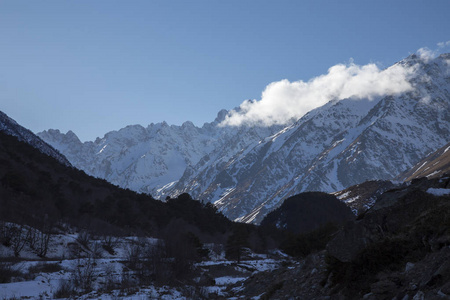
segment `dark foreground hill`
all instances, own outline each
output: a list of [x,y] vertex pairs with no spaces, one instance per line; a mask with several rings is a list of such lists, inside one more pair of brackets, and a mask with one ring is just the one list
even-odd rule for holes
[[304,233],[317,229],[327,223],[335,223],[339,224],[354,218],[354,214],[351,212],[350,208],[336,198],[336,196],[321,192],[308,192],[293,196],[285,200],[281,206],[267,215],[261,223],[261,226],[273,225],[277,227],[297,234]]
[[355,220],[347,223],[344,228],[336,233],[324,250],[305,256],[296,267],[281,268],[264,274],[260,274],[246,281],[240,294],[249,298],[264,293],[275,299],[450,299],[450,174],[445,174],[441,177],[430,179],[423,178],[412,181],[410,185],[384,192],[377,200],[374,206]]
[[23,141],[29,144],[41,152],[48,155],[53,157],[61,163],[67,166],[71,165],[67,158],[54,148],[45,142],[40,138],[34,134],[29,130],[20,125],[14,120],[9,117],[4,113],[0,111],[0,131],[1,131],[9,135],[15,136],[19,141]]
[[53,226],[62,223],[67,223],[71,225],[101,234],[143,234],[156,237],[161,235],[168,227],[172,223],[176,221],[183,228],[205,237],[220,236],[232,229],[232,222],[219,213],[212,205],[193,200],[186,194],[174,199],[169,199],[166,203],[153,199],[150,195],[141,194],[115,186],[101,179],[94,178],[77,169],[63,165],[55,159],[40,152],[27,143],[19,141],[16,137],[0,132],[0,220],[40,227],[47,225]]

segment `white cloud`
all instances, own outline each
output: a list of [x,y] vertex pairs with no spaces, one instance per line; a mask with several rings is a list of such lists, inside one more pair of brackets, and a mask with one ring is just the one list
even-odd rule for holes
[[422,59],[426,62],[437,57],[438,56],[442,53],[450,48],[450,41],[445,41],[447,42],[441,42],[437,43],[437,48],[433,50],[430,49],[426,47],[418,49],[417,53],[421,59]]
[[436,45],[440,48],[450,47],[450,41],[445,41],[447,42],[441,42]]
[[417,54],[418,54],[420,58],[426,62],[427,62],[432,59],[438,56],[438,51],[436,50],[432,50],[426,47],[423,48],[419,48],[421,49],[417,50]]
[[351,98],[358,99],[367,98],[371,99],[374,97],[402,93],[413,89],[408,79],[414,73],[414,69],[397,64],[387,69],[381,70],[374,64],[360,66],[353,63],[346,64],[339,64],[330,68],[326,74],[314,78],[306,82],[300,81],[291,82],[286,79],[269,84],[262,93],[261,100],[255,101],[246,101],[241,104],[239,111],[232,111],[221,124],[235,126],[246,124],[257,125],[287,124],[294,119],[298,119],[311,110],[325,104],[331,100]]

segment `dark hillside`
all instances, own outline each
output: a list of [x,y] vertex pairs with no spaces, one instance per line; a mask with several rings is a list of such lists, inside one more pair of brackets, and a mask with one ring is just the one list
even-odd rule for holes
[[450,294],[450,275],[449,253],[450,239],[450,175],[445,173],[442,177],[428,180],[424,178],[413,180],[408,187],[387,191],[378,198],[374,206],[370,209],[356,221],[347,225],[327,246],[328,254],[328,267],[334,287],[348,298],[359,298],[368,293],[373,293],[373,299],[377,299],[382,296],[388,299],[405,299],[406,294],[411,298],[419,292],[427,299],[431,299],[436,292],[440,290],[443,298],[448,298]]
[[29,130],[20,125],[14,120],[9,117],[4,113],[0,110],[0,131],[5,133],[9,135],[15,136],[19,141],[23,141],[31,145],[42,153],[53,157],[63,164],[67,166],[71,166],[71,165],[67,158],[58,151],[44,141]]
[[39,226],[64,222],[99,233],[103,231],[121,233],[145,234],[157,237],[175,218],[179,220],[197,234],[206,236],[221,235],[231,229],[233,223],[219,213],[213,206],[192,200],[189,196],[183,195],[175,199],[170,199],[167,204],[155,199],[148,195],[141,194],[112,185],[104,180],[91,177],[87,175],[82,171],[63,165],[53,158],[38,151],[27,143],[18,141],[16,137],[0,132],[0,220]]
[[[236,297],[250,298],[264,293],[265,299],[398,299],[450,299],[450,173],[433,179],[422,178],[414,180],[407,186],[403,186],[383,192],[372,207],[353,221],[348,222],[339,230],[334,232],[325,247],[317,247],[312,251],[303,245],[325,236],[326,230],[319,230],[301,235],[296,242],[291,244],[291,251],[305,257],[298,266],[282,268],[258,274],[247,281]],[[321,239],[321,246],[326,239]]]

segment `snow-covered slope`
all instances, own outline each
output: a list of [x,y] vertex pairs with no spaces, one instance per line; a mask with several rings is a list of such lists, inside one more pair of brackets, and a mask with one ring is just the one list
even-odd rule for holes
[[185,122],[181,126],[169,125],[165,123],[150,124],[146,128],[139,125],[128,126],[117,131],[108,132],[102,139],[98,138],[94,141],[82,143],[74,133],[70,131],[65,134],[52,129],[37,134],[43,139],[66,155],[74,166],[83,170],[90,175],[105,179],[119,186],[140,192],[149,193],[156,197],[164,197],[164,191],[179,180],[185,170],[191,168],[201,160],[205,161],[214,153],[220,154],[223,159],[228,157],[229,153],[234,153],[236,148],[240,149],[255,141],[275,132],[279,127],[265,128],[252,128],[242,127],[241,129],[217,127],[228,112],[225,110],[221,110],[214,122],[204,124],[202,128],[197,127],[191,122]]
[[29,130],[20,125],[14,120],[9,117],[4,113],[0,111],[0,131],[2,131],[9,135],[15,136],[21,141],[28,143],[41,152],[47,155],[51,156],[55,158],[60,162],[65,165],[70,166],[69,162],[63,155],[41,139]]
[[191,176],[184,176],[178,183],[176,192],[187,191],[197,198],[209,201],[215,201],[216,206],[228,217],[246,222],[259,222],[266,213],[280,205],[281,200],[304,191],[320,191],[333,192],[369,180],[390,179],[418,162],[423,156],[447,143],[450,135],[450,74],[449,69],[450,55],[446,54],[430,61],[424,61],[414,54],[398,64],[413,66],[417,69],[410,83],[416,88],[412,91],[395,96],[390,96],[374,99],[355,100],[351,99],[336,100],[310,112],[294,124],[274,135],[252,145],[234,156],[227,163],[219,165],[213,164]]

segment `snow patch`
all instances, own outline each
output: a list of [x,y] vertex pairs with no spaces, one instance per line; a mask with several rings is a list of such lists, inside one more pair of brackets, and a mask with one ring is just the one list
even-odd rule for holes
[[429,188],[427,191],[427,193],[437,196],[441,196],[448,195],[450,194],[450,189],[436,188]]

